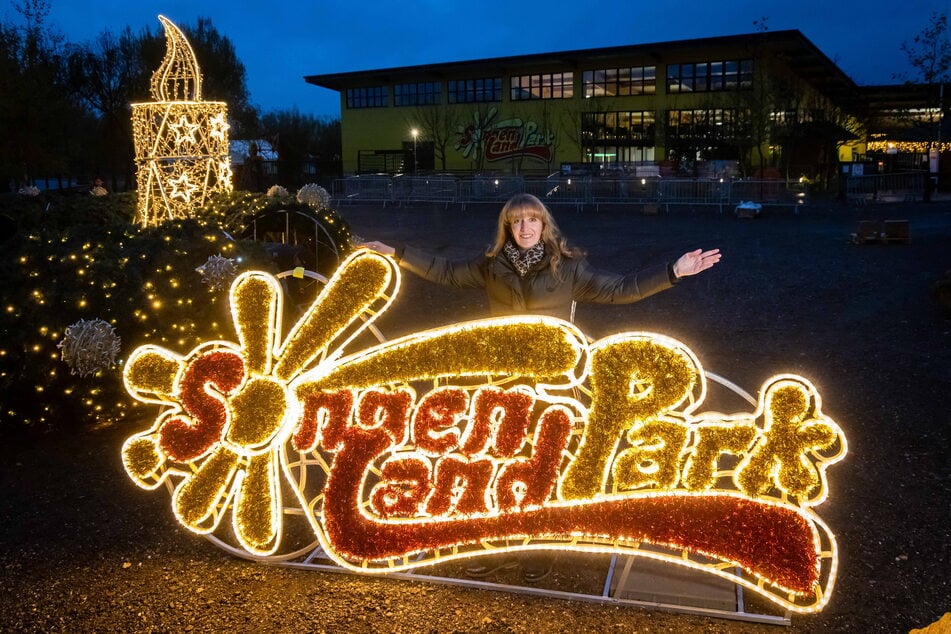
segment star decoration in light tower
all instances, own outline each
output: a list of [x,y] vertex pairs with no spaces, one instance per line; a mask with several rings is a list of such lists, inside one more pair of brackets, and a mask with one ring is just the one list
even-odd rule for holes
[[200,188],[189,181],[187,173],[183,173],[178,177],[167,180],[171,188],[170,198],[177,198],[185,202],[189,202],[193,193]]
[[210,134],[211,138],[217,139],[223,141],[227,141],[227,132],[230,128],[230,124],[228,124],[224,113],[219,113],[210,120],[211,129]]
[[189,145],[193,145],[197,143],[196,134],[200,125],[189,121],[186,115],[182,115],[177,122],[169,125],[175,134],[175,142],[176,146]]

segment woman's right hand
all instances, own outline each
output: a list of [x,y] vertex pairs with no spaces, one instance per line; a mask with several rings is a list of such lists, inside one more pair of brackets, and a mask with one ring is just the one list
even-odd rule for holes
[[379,241],[368,241],[366,242],[358,243],[359,247],[367,248],[384,255],[395,255],[395,249],[391,246]]

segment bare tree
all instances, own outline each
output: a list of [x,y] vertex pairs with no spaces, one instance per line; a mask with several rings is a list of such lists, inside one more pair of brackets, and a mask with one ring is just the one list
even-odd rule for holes
[[[951,43],[948,39],[948,21],[945,13],[933,12],[930,17],[928,25],[910,42],[903,42],[899,49],[906,54],[909,63],[916,73],[917,82],[906,78],[906,83],[924,83],[927,87],[928,105],[928,119],[927,124],[931,132],[928,145],[930,151],[935,141],[941,142],[941,133],[940,124],[943,117],[944,102],[944,83],[948,81],[949,70],[951,70]],[[935,85],[940,85],[936,91]]]
[[4,133],[0,137],[0,177],[3,187],[11,183],[14,189],[38,178],[61,177],[70,171],[72,162],[81,159],[84,112],[76,100],[72,98],[66,85],[63,58],[65,54],[64,36],[48,25],[49,2],[45,0],[23,0],[13,4],[23,24],[0,24],[0,128]]
[[553,169],[553,161],[558,155],[558,151],[563,144],[562,142],[563,128],[559,126],[554,115],[554,109],[550,101],[545,101],[542,106],[539,123],[539,128],[547,133],[551,141],[548,145],[550,151],[546,164],[546,171],[550,174]]
[[441,171],[446,170],[448,148],[458,134],[458,130],[461,120],[457,110],[446,104],[440,104],[433,106],[417,106],[413,112],[413,120],[407,123],[412,126],[420,129],[423,138],[432,142],[435,161],[439,161]]
[[910,42],[903,42],[900,46],[900,50],[905,53],[911,66],[916,72],[916,78],[925,84],[932,84],[947,81],[949,68],[951,70],[951,43],[948,39],[948,24],[947,17],[944,13],[934,12],[930,17],[929,24]]
[[454,147],[471,163],[473,171],[480,172],[485,168],[485,137],[487,132],[494,125],[498,112],[498,106],[492,103],[482,103],[471,104],[471,119],[464,116],[460,117],[454,140]]
[[613,101],[609,98],[587,98],[580,100],[572,100],[571,105],[561,111],[561,130],[567,139],[576,145],[578,149],[578,155],[575,162],[582,162],[584,156],[586,135],[597,136],[586,120],[588,115],[604,113],[609,112],[608,102]]

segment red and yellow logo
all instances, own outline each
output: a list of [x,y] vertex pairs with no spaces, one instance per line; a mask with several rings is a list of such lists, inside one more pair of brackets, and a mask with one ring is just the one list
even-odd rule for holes
[[815,611],[827,604],[835,578],[837,555],[835,537],[813,510],[827,498],[826,467],[845,457],[847,440],[838,425],[822,413],[820,395],[807,378],[779,374],[763,384],[754,411],[728,414],[703,411],[707,375],[689,348],[666,336],[641,332],[621,333],[592,343],[572,324],[552,318],[529,316],[474,321],[423,332],[355,350],[363,332],[392,302],[399,289],[399,267],[387,257],[361,249],[349,257],[286,337],[280,333],[283,297],[277,280],[261,272],[244,273],[233,283],[230,300],[238,342],[210,341],[183,356],[155,346],[140,346],[126,364],[124,379],[131,396],[162,408],[151,427],[129,438],[122,449],[126,471],[138,485],[150,489],[169,483],[174,514],[185,527],[197,533],[212,532],[230,515],[236,540],[251,554],[267,555],[279,549],[285,504],[298,504],[325,552],[343,567],[367,573],[387,573],[490,552],[551,548],[643,556],[703,570],[739,583],[794,611]]

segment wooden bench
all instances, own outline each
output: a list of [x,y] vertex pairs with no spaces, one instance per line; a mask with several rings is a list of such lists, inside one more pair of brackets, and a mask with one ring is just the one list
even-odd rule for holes
[[895,242],[907,244],[911,242],[910,234],[909,221],[904,219],[900,220],[883,220],[882,241],[886,243]]
[[856,244],[866,244],[872,242],[879,242],[881,238],[882,228],[881,222],[873,220],[860,220],[857,227],[856,232],[851,234],[851,241]]
[[895,242],[908,244],[911,240],[908,220],[860,220],[856,232],[851,234],[851,241],[856,244],[880,243],[885,244]]

